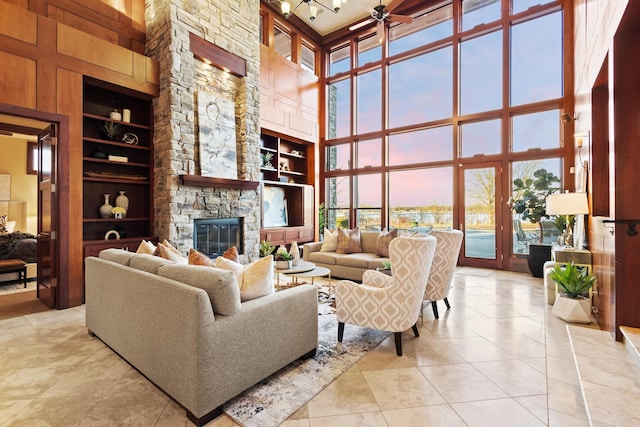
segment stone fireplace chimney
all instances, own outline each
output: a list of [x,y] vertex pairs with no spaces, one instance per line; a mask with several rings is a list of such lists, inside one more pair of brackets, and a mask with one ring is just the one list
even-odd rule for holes
[[[254,181],[259,180],[259,151],[260,121],[259,117],[260,17],[258,0],[218,0],[214,2],[202,2],[195,0],[177,0],[170,1],[146,0],[147,41],[146,54],[160,62],[160,95],[154,101],[154,152],[155,156],[154,185],[155,208],[154,229],[160,239],[167,239],[185,255],[193,245],[194,220],[200,218],[243,218],[244,253],[241,257],[244,262],[256,259],[258,255],[260,216],[260,199],[258,190],[192,186],[183,184],[179,175],[200,175],[197,96],[202,92],[233,101],[235,106],[238,180]],[[241,58],[246,61],[246,77],[236,77],[196,58],[190,48],[190,35],[198,37]]]

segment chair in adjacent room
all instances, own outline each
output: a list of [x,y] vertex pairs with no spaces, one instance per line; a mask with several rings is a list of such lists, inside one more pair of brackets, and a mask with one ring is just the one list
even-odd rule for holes
[[411,327],[416,337],[419,335],[416,323],[420,310],[436,246],[436,238],[431,236],[422,237],[398,237],[393,239],[389,246],[389,254],[392,267],[392,276],[373,270],[365,271],[361,284],[346,280],[338,281],[335,286],[336,311],[338,323],[338,341],[342,343],[345,323],[394,332],[397,356],[402,356],[401,333]]
[[424,296],[425,302],[430,302],[434,313],[435,319],[439,319],[437,301],[443,300],[447,308],[450,309],[450,305],[448,299],[448,294],[452,284],[455,270],[464,234],[461,230],[433,230],[430,234],[436,238],[437,244]]

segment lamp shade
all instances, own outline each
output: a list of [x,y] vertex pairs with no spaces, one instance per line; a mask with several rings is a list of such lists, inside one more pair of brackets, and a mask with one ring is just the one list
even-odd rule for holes
[[565,193],[551,194],[546,199],[546,214],[551,215],[572,215],[589,214],[587,195],[585,192],[567,192]]

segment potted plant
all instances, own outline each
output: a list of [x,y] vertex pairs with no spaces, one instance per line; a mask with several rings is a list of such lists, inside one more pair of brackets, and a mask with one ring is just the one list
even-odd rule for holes
[[529,253],[528,260],[529,268],[534,277],[543,277],[543,266],[545,262],[551,259],[551,244],[543,244],[544,231],[542,227],[542,221],[549,217],[546,213],[546,198],[560,189],[559,185],[560,179],[552,173],[543,168],[541,168],[533,172],[533,178],[518,178],[513,181],[513,196],[509,202],[510,207],[515,213],[519,214],[521,218],[539,226],[539,244],[528,242]]
[[265,257],[271,254],[272,254],[275,249],[275,247],[271,242],[267,240],[264,240],[260,242],[259,252],[260,256],[261,257]]
[[578,268],[571,262],[564,265],[558,264],[552,270],[549,277],[556,282],[561,289],[554,304],[552,311],[556,316],[568,322],[577,323],[591,323],[591,301],[588,293],[597,279],[585,268]]
[[292,267],[293,259],[293,255],[286,251],[281,251],[279,250],[276,254],[275,260],[276,268],[281,269],[291,269]]

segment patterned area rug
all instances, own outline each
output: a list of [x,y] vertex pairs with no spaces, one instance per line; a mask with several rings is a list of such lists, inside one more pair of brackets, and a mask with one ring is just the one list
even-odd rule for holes
[[314,358],[294,362],[264,380],[224,405],[224,412],[244,427],[265,427],[278,426],[320,392],[341,374],[353,366],[356,362],[390,335],[390,333],[349,325],[348,330],[348,338],[342,343],[337,343],[337,321],[334,312],[335,306],[332,293],[332,286],[325,284],[316,283],[319,289],[319,328],[317,353]]

